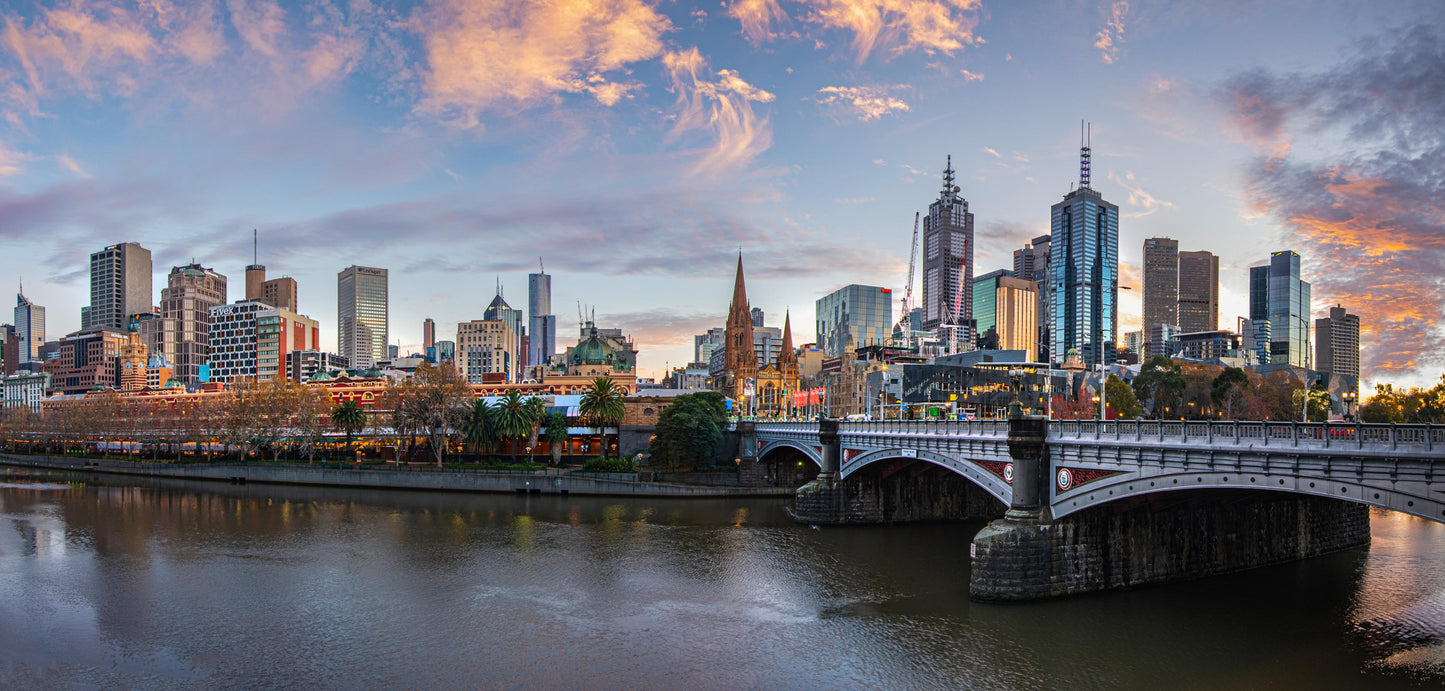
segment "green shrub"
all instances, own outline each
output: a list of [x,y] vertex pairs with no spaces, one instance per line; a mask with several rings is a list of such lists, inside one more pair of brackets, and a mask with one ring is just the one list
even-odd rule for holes
[[590,459],[584,463],[583,470],[593,472],[631,473],[638,471],[635,456],[624,459],[615,459],[598,457]]

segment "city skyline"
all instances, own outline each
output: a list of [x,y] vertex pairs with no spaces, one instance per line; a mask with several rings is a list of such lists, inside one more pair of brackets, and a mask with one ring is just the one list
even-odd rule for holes
[[[1445,264],[1437,188],[1441,143],[1432,123],[1439,104],[1419,86],[1441,80],[1440,7],[1403,1],[1382,9],[1313,2],[1308,9],[1244,6],[1224,18],[1201,8],[1108,2],[1059,7],[1045,26],[1028,10],[993,4],[903,3],[942,14],[911,14],[869,3],[873,24],[852,24],[804,3],[742,3],[722,8],[616,2],[609,13],[548,18],[531,9],[518,13],[516,45],[548,44],[550,62],[487,53],[465,39],[501,16],[500,3],[434,2],[399,10],[316,11],[291,6],[196,5],[152,12],[124,6],[34,7],[0,13],[12,28],[0,45],[0,233],[14,249],[0,265],[26,282],[27,297],[48,308],[50,338],[74,331],[88,296],[86,256],[103,247],[132,240],[154,251],[153,277],[194,261],[240,281],[256,227],[270,269],[296,278],[328,345],[337,339],[328,276],[351,263],[393,269],[391,323],[404,352],[420,350],[422,319],[433,316],[442,334],[481,314],[495,274],[519,288],[542,254],[556,276],[553,311],[567,321],[575,301],[598,305],[598,321],[637,336],[647,377],[691,360],[691,336],[724,323],[734,252],[747,255],[752,305],[799,318],[820,297],[847,284],[880,285],[902,297],[912,216],[934,197],[949,153],[976,222],[975,274],[1009,267],[1012,251],[1048,229],[1048,209],[1074,182],[1077,119],[1093,121],[1094,187],[1120,207],[1120,295],[1120,334],[1139,328],[1140,246],[1146,237],[1169,237],[1220,256],[1220,326],[1248,313],[1248,267],[1279,249],[1300,253],[1303,279],[1314,285],[1312,317],[1338,302],[1361,318],[1364,378],[1427,385],[1445,357],[1438,276]],[[1381,85],[1369,100],[1353,95],[1361,82]],[[560,48],[549,31],[580,38]]]

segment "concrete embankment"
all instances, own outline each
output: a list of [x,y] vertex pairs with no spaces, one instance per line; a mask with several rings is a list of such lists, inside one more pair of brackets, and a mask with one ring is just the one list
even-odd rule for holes
[[795,491],[787,488],[715,487],[637,481],[624,474],[592,474],[539,471],[534,473],[454,470],[450,469],[367,469],[359,467],[323,467],[319,465],[243,464],[210,463],[202,464],[144,463],[122,461],[0,454],[0,464],[57,470],[212,481],[447,491],[673,497],[777,496],[790,498]]

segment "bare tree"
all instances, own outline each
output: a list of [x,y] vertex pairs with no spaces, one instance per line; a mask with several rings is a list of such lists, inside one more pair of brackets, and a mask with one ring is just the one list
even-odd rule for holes
[[220,406],[218,424],[219,436],[225,440],[228,450],[233,444],[238,449],[239,459],[243,460],[248,456],[259,433],[260,417],[265,404],[260,393],[261,385],[253,379],[243,377],[227,385],[224,395],[218,399]]
[[301,450],[305,453],[309,462],[313,462],[317,445],[322,438],[330,420],[331,400],[324,386],[314,385],[302,385],[298,393],[296,404],[295,431]]
[[427,438],[438,467],[444,464],[448,439],[453,432],[459,429],[468,418],[474,396],[470,385],[451,367],[436,367],[424,362],[405,386],[411,387],[399,393],[401,397],[392,418]]

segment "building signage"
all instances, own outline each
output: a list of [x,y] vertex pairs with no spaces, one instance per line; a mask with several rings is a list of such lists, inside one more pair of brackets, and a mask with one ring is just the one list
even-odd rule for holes
[[917,451],[913,449],[901,449],[901,457],[912,458],[917,458]]

